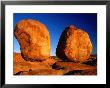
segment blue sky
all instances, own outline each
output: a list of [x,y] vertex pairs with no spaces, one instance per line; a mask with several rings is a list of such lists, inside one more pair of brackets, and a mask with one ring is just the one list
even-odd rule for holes
[[[63,32],[63,31],[67,26],[72,25],[76,26],[78,28],[82,29],[88,33],[90,38],[93,45],[93,49],[92,53],[95,54],[97,53],[97,14],[95,13],[14,13],[13,16],[13,22],[14,26],[13,24],[14,28],[15,28],[17,22],[21,21],[19,20],[28,19],[34,19],[39,21],[44,24],[45,24],[48,29],[50,34],[51,48],[51,55],[55,55],[57,45],[62,32]],[[18,42],[17,41],[15,37],[14,38],[14,52],[20,52],[20,47]]]

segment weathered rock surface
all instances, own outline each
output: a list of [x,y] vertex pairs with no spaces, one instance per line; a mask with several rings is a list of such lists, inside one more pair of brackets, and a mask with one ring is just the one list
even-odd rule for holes
[[61,69],[65,71],[65,74],[63,75],[97,75],[97,66],[92,66],[84,64],[71,62],[56,62],[53,66],[52,68],[54,69],[61,70]]
[[92,66],[84,64],[71,62],[57,62],[53,65],[53,69],[68,69],[69,71],[78,70],[89,70],[92,69],[90,70],[97,69],[96,66]]
[[61,36],[58,43],[56,51],[56,55],[60,58],[64,60],[66,60],[78,62],[82,62],[86,61],[89,57],[92,51],[92,44],[89,37],[88,33],[80,29],[78,29],[74,26],[70,25],[72,26],[70,26],[65,29],[61,35]]
[[88,70],[76,70],[70,71],[63,75],[97,75],[97,70],[95,69],[92,69]]
[[[14,65],[13,74],[15,74],[22,71],[28,71],[30,69],[34,70],[39,69],[51,69],[50,63],[48,61],[46,62],[47,61],[43,62],[32,62],[24,60],[20,54],[15,53],[14,56],[14,61],[13,59],[14,63],[13,61]],[[51,61],[51,63],[52,63],[52,62]]]
[[60,70],[50,69],[38,69],[36,70],[32,70],[21,72],[20,75],[62,75],[68,72],[64,70]]
[[53,65],[56,61],[51,55],[47,60],[43,61],[42,62],[42,63],[50,65]]
[[31,19],[25,19],[23,20],[22,20],[16,24],[15,31],[14,33],[16,38],[17,38],[18,42],[19,42],[22,55],[25,60],[34,61],[42,61],[48,59],[50,55],[50,36],[48,31],[45,25],[41,23],[38,21]]
[[18,62],[16,63],[21,62],[26,62],[26,60],[22,58],[21,54],[19,53],[13,53],[13,62]]
[[28,62],[17,62],[19,63],[15,62],[14,64],[14,68],[13,71],[14,69],[14,74],[15,74],[21,71],[28,71],[30,69],[34,70],[39,69],[50,69],[52,68],[48,65],[40,62],[32,62],[26,61]]
[[22,58],[21,54],[17,53],[14,53],[14,58],[13,62],[14,62],[13,74],[16,75],[96,75],[97,73],[97,69],[96,67],[98,66],[92,66],[84,64],[71,62],[65,62],[59,61],[55,62],[57,61],[52,58],[54,57],[50,57],[50,58],[46,60],[41,62],[36,62],[38,61],[33,62],[27,61]]

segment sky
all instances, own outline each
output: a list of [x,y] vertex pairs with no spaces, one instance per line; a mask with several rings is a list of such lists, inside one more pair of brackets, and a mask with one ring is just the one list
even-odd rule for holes
[[[47,27],[50,34],[50,38],[51,50],[51,56],[55,56],[56,54],[56,48],[60,37],[62,33],[65,29],[67,27],[70,25],[73,25],[80,29],[82,29],[88,33],[93,46],[93,49],[92,54],[97,54],[97,14],[95,13],[14,13],[13,16],[13,24],[14,28],[12,29],[14,29],[18,21],[19,22],[20,20],[27,19],[34,19],[39,21],[45,25]],[[20,48],[19,44],[16,39],[14,35],[14,52],[18,52],[18,53],[20,52]]]

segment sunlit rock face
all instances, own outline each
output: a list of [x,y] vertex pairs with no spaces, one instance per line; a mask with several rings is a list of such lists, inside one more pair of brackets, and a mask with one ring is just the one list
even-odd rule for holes
[[14,33],[16,38],[18,41],[20,45],[21,53],[23,57],[25,60],[34,61],[42,61],[48,59],[50,55],[50,35],[48,31],[48,30],[45,25],[38,21],[31,19],[26,19],[19,21],[16,25]]
[[88,33],[84,31],[81,29],[76,28],[76,27],[72,25],[68,27],[62,32],[62,33],[59,40],[56,50],[56,55],[60,58],[64,60],[66,60],[78,62],[82,62],[86,61],[89,57],[92,51],[92,44],[89,37]]

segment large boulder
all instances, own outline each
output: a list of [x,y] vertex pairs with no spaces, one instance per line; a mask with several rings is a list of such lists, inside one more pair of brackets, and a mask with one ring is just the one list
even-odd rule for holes
[[25,60],[34,61],[42,61],[47,59],[48,57],[49,59],[50,53],[50,36],[48,31],[45,25],[38,21],[31,19],[26,19],[22,20],[16,24],[15,31],[14,33],[20,45],[21,53],[23,57]]
[[78,62],[82,62],[86,61],[89,57],[92,51],[92,44],[89,37],[88,33],[80,29],[78,29],[74,26],[70,25],[72,26],[67,27],[62,33],[57,46],[56,51],[56,55],[60,58],[64,60],[66,60]]

